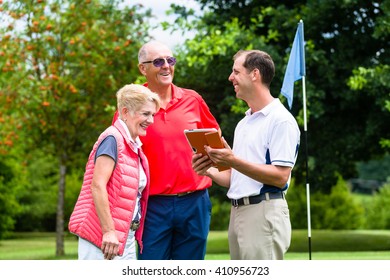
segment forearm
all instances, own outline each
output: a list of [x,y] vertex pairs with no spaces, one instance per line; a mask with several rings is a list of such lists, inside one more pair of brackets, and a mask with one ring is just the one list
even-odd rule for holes
[[207,176],[211,178],[214,182],[223,187],[229,188],[230,186],[230,178],[231,170],[227,170],[219,172],[217,168],[211,167],[207,172]]
[[100,222],[103,234],[110,231],[114,231],[115,229],[114,223],[112,217],[109,206],[107,190],[106,192],[106,186],[99,185],[98,183],[93,182],[92,185],[92,194],[95,206],[96,211]]

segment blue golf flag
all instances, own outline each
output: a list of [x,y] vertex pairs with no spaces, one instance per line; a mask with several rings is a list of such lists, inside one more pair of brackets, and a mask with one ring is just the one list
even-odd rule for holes
[[298,27],[295,36],[287,66],[284,78],[282,87],[281,92],[287,99],[290,110],[292,106],[294,82],[302,78],[305,74],[305,62],[304,41],[304,37],[303,22],[302,20],[298,23]]

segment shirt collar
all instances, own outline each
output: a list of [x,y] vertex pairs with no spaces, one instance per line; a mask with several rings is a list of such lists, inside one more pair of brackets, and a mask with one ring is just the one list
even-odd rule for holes
[[267,105],[262,109],[254,113],[252,113],[250,107],[245,113],[245,115],[248,116],[261,114],[265,116],[267,116],[274,108],[276,106],[281,103],[279,99],[278,98],[274,98],[274,100],[270,103]]

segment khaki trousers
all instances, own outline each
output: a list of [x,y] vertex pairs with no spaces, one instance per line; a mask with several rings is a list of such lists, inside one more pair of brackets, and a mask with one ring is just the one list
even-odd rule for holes
[[247,205],[236,207],[232,206],[231,211],[228,235],[230,255],[232,260],[282,260],[290,245],[291,239],[291,226],[287,201],[283,198],[278,199],[264,200],[257,204]]

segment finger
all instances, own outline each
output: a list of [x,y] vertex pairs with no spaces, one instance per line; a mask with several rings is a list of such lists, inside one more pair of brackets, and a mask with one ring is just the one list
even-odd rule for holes
[[103,253],[105,261],[106,260],[110,260],[110,258],[108,252],[104,251]]
[[231,149],[229,145],[226,141],[224,137],[221,138],[225,148]]
[[200,152],[199,154],[193,154],[192,158],[192,162],[194,163],[198,160],[203,156]]
[[203,163],[209,159],[210,158],[206,155],[201,155],[203,156],[199,157],[194,161],[193,160],[193,165],[197,166]]
[[104,254],[106,250],[106,244],[107,243],[103,242],[101,248],[102,253]]
[[105,254],[105,258],[108,260],[112,260],[114,258],[116,254],[114,254],[114,249],[113,251],[112,245],[111,247],[107,248]]
[[108,256],[108,245],[105,243],[103,243],[101,249],[104,256],[104,259],[107,259],[105,260],[109,259]]
[[213,166],[214,166],[214,162],[213,161],[209,159],[208,161],[207,159],[207,161],[203,163],[202,168],[202,172],[204,173],[208,172],[206,171]]
[[206,156],[207,157],[203,158],[197,162],[193,166],[194,171],[201,174],[208,170],[212,165],[212,161]]

